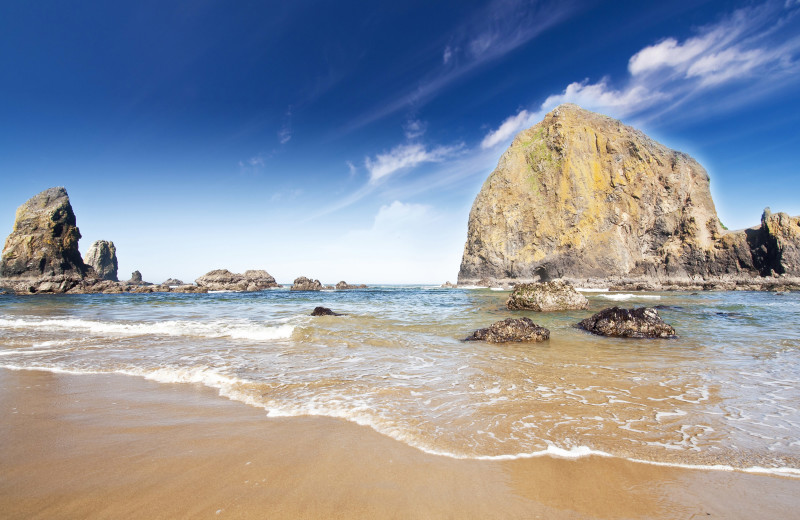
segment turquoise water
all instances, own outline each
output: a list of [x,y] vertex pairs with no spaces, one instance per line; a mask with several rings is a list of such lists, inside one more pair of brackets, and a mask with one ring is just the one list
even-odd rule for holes
[[[511,312],[504,308],[507,292],[426,287],[378,287],[365,290],[302,293],[279,289],[255,293],[19,296],[0,295],[0,367],[86,373],[121,373],[171,384],[190,383],[213,387],[226,397],[264,408],[269,416],[325,415],[356,422],[427,452],[462,458],[508,458],[553,454],[572,457],[595,453],[660,463],[800,473],[800,294],[748,293],[587,293],[591,310],[556,313]],[[677,328],[678,340],[603,339],[573,327],[578,320],[611,305],[660,306],[663,319]],[[474,330],[510,316],[527,316],[551,330],[551,339],[545,343],[500,345],[460,341]],[[309,317],[316,305],[329,307],[346,316]]]

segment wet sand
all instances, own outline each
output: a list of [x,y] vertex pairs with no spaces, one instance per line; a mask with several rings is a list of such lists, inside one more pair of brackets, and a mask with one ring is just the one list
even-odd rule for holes
[[3,518],[536,518],[559,519],[616,518],[793,518],[800,509],[800,480],[732,472],[690,470],[639,464],[619,459],[590,457],[574,460],[547,457],[509,461],[458,460],[426,454],[363,427],[341,420],[320,417],[268,418],[263,410],[221,398],[212,391],[196,385],[166,385],[119,375],[72,375],[0,369],[0,509]]

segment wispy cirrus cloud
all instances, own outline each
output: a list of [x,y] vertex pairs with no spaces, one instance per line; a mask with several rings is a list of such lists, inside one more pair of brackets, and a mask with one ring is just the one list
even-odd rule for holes
[[532,40],[546,30],[564,21],[579,11],[574,0],[494,0],[450,35],[443,38],[445,42],[430,51],[436,56],[441,56],[441,60],[431,60],[439,65],[410,85],[401,94],[377,108],[358,117],[342,130],[352,131],[404,109],[420,107],[435,97],[452,84],[490,63],[499,59]]
[[[593,83],[588,80],[570,83],[562,92],[551,95],[535,110],[524,109],[509,117],[483,138],[482,148],[490,148],[506,142],[520,130],[528,127],[540,120],[543,114],[562,103],[570,102],[617,117],[653,117],[667,113],[695,99],[704,98],[704,111],[712,111],[715,104],[724,110],[769,94],[772,89],[800,80],[800,34],[798,30],[799,3],[795,2],[782,5],[772,1],[760,5],[737,10],[713,24],[699,28],[694,35],[681,41],[670,36],[637,52],[628,61],[628,75],[616,88],[608,76]],[[712,100],[704,97],[712,92],[715,96]]]
[[452,156],[462,149],[464,145],[444,146],[439,146],[429,149],[420,143],[408,143],[396,146],[388,152],[378,154],[373,158],[367,157],[364,164],[370,175],[370,182],[373,183],[385,178],[401,170],[413,168],[423,163],[440,162]]

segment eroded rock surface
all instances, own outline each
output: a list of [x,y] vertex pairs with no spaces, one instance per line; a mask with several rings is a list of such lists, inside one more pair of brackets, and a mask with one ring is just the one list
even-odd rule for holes
[[279,286],[271,275],[264,270],[248,270],[243,274],[233,273],[225,269],[217,269],[209,272],[195,280],[195,284],[208,290],[215,291],[227,290],[234,291],[246,291],[250,292],[262,290]]
[[98,240],[91,245],[84,259],[84,263],[93,269],[96,276],[102,280],[118,281],[118,263],[116,255],[116,249],[113,242],[104,240]]
[[295,291],[320,291],[325,288],[319,280],[306,278],[301,276],[295,279],[292,286],[291,286],[290,290]]
[[674,328],[663,321],[656,309],[647,307],[628,309],[621,308],[615,307],[605,309],[578,323],[577,326],[595,334],[606,336],[636,338],[672,338],[676,337]]
[[588,309],[588,299],[580,293],[569,283],[561,281],[535,283],[521,284],[516,285],[506,304],[507,308],[511,310],[531,310],[541,312]]
[[496,322],[487,328],[477,330],[471,335],[464,340],[467,341],[484,341],[492,343],[521,342],[540,342],[549,339],[550,335],[550,331],[543,327],[536,325],[533,321],[528,318],[510,318]]

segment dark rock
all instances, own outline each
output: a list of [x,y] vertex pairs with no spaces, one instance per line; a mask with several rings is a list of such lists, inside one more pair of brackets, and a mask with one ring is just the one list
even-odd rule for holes
[[588,301],[585,296],[576,291],[572,285],[563,281],[554,281],[526,284],[517,284],[505,304],[509,310],[532,310],[542,312],[579,309],[588,309]]
[[85,264],[93,269],[97,277],[102,280],[118,281],[118,263],[116,255],[116,249],[113,242],[102,240],[98,240],[91,245],[84,259]]
[[160,285],[167,286],[180,286],[185,285],[184,282],[178,279],[176,279],[170,278],[166,280]]
[[348,284],[348,283],[344,281],[341,281],[336,284],[335,289],[338,290],[364,289],[369,287],[363,284],[355,285]]
[[136,270],[131,274],[130,280],[129,278],[128,283],[131,284],[139,284],[143,283],[142,275],[141,275],[140,271]]
[[470,336],[464,339],[467,341],[484,341],[492,343],[519,342],[540,342],[549,339],[550,331],[543,327],[538,326],[533,321],[528,318],[509,318],[504,320],[496,322],[487,328],[477,330]]
[[23,279],[36,280],[46,278],[68,281],[65,286],[70,285],[70,280],[75,283],[86,275],[87,269],[81,257],[78,247],[78,242],[81,236],[66,190],[62,186],[43,191],[30,199],[18,208],[12,233],[7,238],[0,263],[0,277],[12,279]]
[[675,329],[664,322],[660,317],[657,310],[652,308],[644,308],[624,309],[615,307],[605,309],[578,323],[577,326],[595,334],[606,336],[637,338],[676,338]]
[[294,280],[292,287],[291,285],[290,290],[295,291],[319,291],[323,289],[323,286],[319,280],[314,280],[304,277],[299,277]]
[[328,308],[319,306],[312,311],[311,316],[341,316],[342,314],[337,313]]

